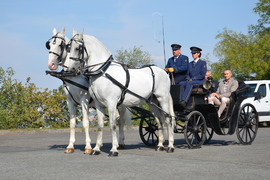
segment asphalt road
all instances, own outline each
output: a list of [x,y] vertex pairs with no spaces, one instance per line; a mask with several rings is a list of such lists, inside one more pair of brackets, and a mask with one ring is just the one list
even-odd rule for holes
[[[249,180],[270,179],[270,127],[260,127],[256,138],[252,145],[243,146],[239,144],[236,134],[228,136],[222,136],[214,135],[209,145],[205,145],[199,149],[188,149],[185,143],[183,134],[175,134],[175,146],[176,148],[174,153],[156,152],[153,147],[148,147],[143,144],[139,136],[138,129],[126,130],[126,148],[119,151],[119,157],[107,157],[111,146],[111,136],[110,131],[104,131],[104,144],[101,155],[96,156],[83,154],[84,146],[84,132],[76,132],[76,140],[75,152],[72,154],[65,154],[64,151],[68,143],[69,133],[62,130],[39,132],[23,132],[25,133],[2,131],[0,134],[0,180],[11,179],[29,180],[34,179],[44,180],[51,179],[100,179],[113,180],[136,179],[145,179],[149,180],[154,179],[179,179],[221,180],[226,179]],[[92,145],[94,148],[97,132],[91,132]]]

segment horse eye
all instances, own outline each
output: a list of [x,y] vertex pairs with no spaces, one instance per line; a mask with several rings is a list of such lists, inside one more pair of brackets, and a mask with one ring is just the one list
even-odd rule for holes
[[67,52],[71,52],[70,51],[71,46],[69,45],[68,44],[66,48]]

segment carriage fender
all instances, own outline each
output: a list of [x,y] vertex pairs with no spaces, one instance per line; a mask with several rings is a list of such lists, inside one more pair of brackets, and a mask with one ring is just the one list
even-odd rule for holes
[[205,118],[208,126],[212,127],[216,134],[221,135],[223,135],[223,132],[221,130],[220,124],[218,116],[218,114],[214,105],[210,104],[197,104],[195,108],[196,110],[202,113],[202,114]]
[[200,112],[205,118],[207,123],[211,123],[212,120],[210,119],[217,118],[218,120],[218,115],[216,110],[214,106],[211,104],[196,104],[195,109],[196,110]]

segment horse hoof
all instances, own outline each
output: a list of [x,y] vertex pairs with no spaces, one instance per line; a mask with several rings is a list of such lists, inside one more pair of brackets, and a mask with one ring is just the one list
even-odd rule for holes
[[66,148],[65,152],[63,152],[69,154],[74,152],[74,148]]
[[117,157],[118,156],[118,152],[110,152],[108,156],[111,157]]
[[167,151],[167,153],[173,153],[174,152],[174,148],[169,147]]
[[119,144],[118,150],[119,149],[124,149],[125,147],[125,145],[123,144]]
[[92,153],[92,149],[86,148],[84,152],[84,154],[91,154]]
[[164,149],[164,147],[159,146],[154,150],[157,151],[163,151]]
[[98,155],[102,153],[99,151],[95,151],[95,150],[91,152],[90,155]]

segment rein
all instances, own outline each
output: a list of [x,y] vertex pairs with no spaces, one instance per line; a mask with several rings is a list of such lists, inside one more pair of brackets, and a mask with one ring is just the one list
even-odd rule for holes
[[72,77],[77,76],[74,73],[62,71],[61,72],[49,71],[45,71],[47,76],[47,74],[48,74],[61,80],[69,83],[80,88],[88,91],[88,87],[82,85],[68,79],[65,78],[68,77]]

